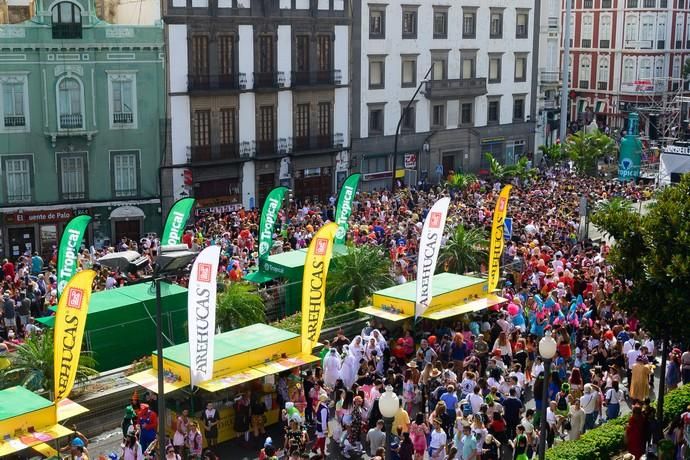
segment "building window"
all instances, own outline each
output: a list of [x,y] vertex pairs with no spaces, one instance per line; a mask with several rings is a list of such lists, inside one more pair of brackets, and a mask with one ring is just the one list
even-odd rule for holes
[[600,42],[599,43],[600,48],[610,48],[611,26],[611,16],[608,14],[601,16],[600,20],[599,37]]
[[583,5],[583,6],[585,9],[589,8],[593,8],[593,0],[584,0]]
[[637,41],[638,35],[638,22],[636,16],[627,16],[625,23],[625,41],[628,42],[633,41]]
[[309,74],[310,68],[309,64],[310,60],[309,58],[310,54],[310,36],[306,35],[297,35],[295,41],[295,71],[292,82],[295,84],[301,84],[308,85],[310,82]]
[[500,100],[488,100],[487,121],[489,123],[500,123]]
[[446,104],[434,104],[432,107],[432,118],[431,123],[432,127],[436,128],[440,128],[445,127],[446,123]]
[[28,123],[27,116],[28,102],[26,99],[26,78],[18,76],[9,76],[7,77],[0,77],[0,85],[2,88],[2,96],[0,109],[2,113],[2,127],[8,130],[18,129],[24,131]]
[[234,80],[235,68],[235,37],[231,35],[222,35],[218,37],[219,69],[219,74],[222,76],[232,77]]
[[401,87],[416,87],[417,84],[416,79],[416,57],[411,57],[407,56],[405,57],[401,57]]
[[133,197],[139,195],[138,184],[138,173],[139,169],[138,160],[138,152],[128,151],[124,152],[111,152],[112,163],[111,167],[113,176],[113,193],[115,197]]
[[650,42],[646,45],[651,47],[654,39],[654,25],[656,20],[655,16],[648,15],[644,15],[642,18],[640,36],[640,40]]
[[387,171],[389,169],[388,164],[388,159],[385,155],[372,158],[366,158],[362,160],[362,172],[366,174],[369,173],[374,173]]
[[385,38],[385,10],[376,8],[376,9],[370,7],[369,12],[369,39],[381,39]]
[[583,16],[582,36],[581,41],[581,48],[592,48],[593,28],[593,15],[588,14]]
[[306,141],[310,135],[310,104],[307,103],[303,104],[298,104],[296,108],[295,125],[295,142],[294,140],[295,147],[301,147],[302,142]]
[[643,58],[640,60],[640,64],[638,78],[640,80],[650,80],[652,76],[652,63],[651,59],[647,58]]
[[385,86],[385,63],[384,58],[379,57],[375,58],[370,57],[369,64],[369,89],[383,89]]
[[467,39],[471,39],[476,38],[476,13],[473,9],[472,11],[463,11],[463,24],[462,37]]
[[274,73],[274,37],[270,35],[261,35],[259,39],[258,72],[265,74]]
[[318,104],[319,116],[318,124],[319,132],[319,136],[324,137],[328,137],[328,141],[332,141],[332,107],[330,102],[322,102]]
[[598,67],[597,82],[598,90],[607,90],[609,77],[609,59],[606,57],[599,57],[598,61]]
[[579,69],[579,89],[589,89],[589,83],[591,76],[591,60],[588,56],[584,56],[580,58]]
[[414,133],[416,128],[416,116],[415,105],[413,104],[406,108],[408,102],[402,102],[401,105],[402,118],[401,127],[402,132],[407,133]]
[[259,125],[258,140],[264,142],[271,142],[275,139],[274,130],[274,106],[261,106],[259,112]]
[[81,9],[75,4],[67,1],[56,4],[52,9],[52,39],[78,39],[82,38]]
[[111,128],[127,128],[136,126],[136,78],[134,74],[110,74],[108,79],[110,94]]
[[195,110],[193,124],[194,122],[193,138],[194,146],[210,146],[211,142],[211,110]]
[[628,58],[624,60],[623,77],[623,83],[632,83],[635,78],[635,64],[633,58]]
[[656,0],[644,0],[643,3],[644,8],[655,8],[656,6]]
[[432,56],[432,72],[431,76],[432,80],[442,80],[446,79],[447,71],[447,58],[438,56]]
[[514,82],[526,82],[527,60],[527,56],[523,55],[519,55],[515,54],[515,69]]
[[192,75],[197,76],[209,76],[209,59],[208,36],[204,35],[196,35],[192,37],[192,54],[191,58],[192,66]]
[[513,121],[524,121],[525,107],[525,101],[524,96],[514,97],[513,106]]
[[473,108],[473,103],[469,102],[465,103],[462,103],[460,107],[460,120],[461,124],[465,125],[469,125],[473,123],[473,118],[474,120],[473,113],[474,113]]
[[220,145],[234,145],[236,142],[236,108],[222,108],[220,111]]
[[446,39],[448,33],[447,29],[448,21],[448,14],[447,10],[438,10],[434,9],[433,36],[434,39]]
[[461,50],[461,79],[470,79],[476,77],[476,52],[470,51]]
[[516,39],[524,39],[528,38],[528,26],[529,16],[528,12],[518,12],[516,16]]
[[637,8],[638,6],[638,0],[627,0],[627,8]]
[[417,39],[417,8],[413,9],[403,9],[402,14],[402,39]]
[[60,178],[60,191],[61,199],[66,200],[71,200],[84,199],[86,196],[85,169],[85,154],[59,154]]
[[490,39],[498,39],[502,38],[503,32],[503,10],[496,10],[492,9],[490,16]]
[[71,129],[81,129],[84,127],[83,116],[83,111],[82,88],[81,84],[77,79],[70,77],[65,77],[58,83],[59,128],[64,130]]
[[3,161],[4,165],[3,170],[6,182],[7,202],[11,204],[16,203],[23,203],[30,202],[32,198],[32,178],[33,174],[31,157],[4,157]]
[[611,8],[612,6],[612,0],[601,0],[601,8]]
[[501,73],[502,55],[489,55],[489,68],[488,83],[500,83],[501,79]]
[[369,127],[368,132],[369,136],[382,135],[384,130],[384,107],[380,105],[374,106],[369,106],[369,112],[368,123]]

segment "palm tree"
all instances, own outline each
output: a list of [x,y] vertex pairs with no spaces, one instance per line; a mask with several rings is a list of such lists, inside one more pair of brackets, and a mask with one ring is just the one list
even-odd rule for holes
[[615,152],[616,146],[615,142],[608,136],[598,131],[591,133],[586,133],[583,131],[579,131],[567,138],[564,146],[567,158],[572,160],[577,172],[582,175],[595,175],[597,172],[597,166],[600,159],[611,155]]
[[265,321],[265,309],[264,300],[258,291],[256,285],[245,282],[230,282],[225,284],[223,290],[217,296],[216,321],[221,330],[226,331],[240,328]]
[[529,161],[527,157],[521,157],[514,165],[504,166],[504,177],[509,178],[517,178],[523,182],[529,179],[535,178],[537,174],[537,169],[529,166]]
[[633,203],[625,198],[617,197],[600,201],[595,204],[593,212],[596,217],[592,219],[598,230],[602,231],[602,234],[607,237],[621,237],[629,228],[627,220],[624,216],[629,216],[634,210]]
[[497,160],[495,158],[491,153],[485,153],[484,155],[486,160],[489,164],[489,171],[491,176],[495,179],[499,181],[503,181],[506,176],[505,171],[505,167]]
[[[45,334],[29,336],[24,343],[18,345],[13,357],[11,367],[4,371],[1,379],[4,385],[21,385],[33,391],[53,390],[54,372],[53,368],[54,358],[54,335],[50,332]],[[82,351],[77,369],[76,380],[77,384],[83,383],[90,377],[99,373],[94,369],[97,363],[90,353]]]
[[478,270],[483,262],[485,262],[487,258],[488,241],[483,230],[479,228],[466,228],[461,224],[456,226],[445,246],[441,248],[438,264],[444,271],[460,274]]
[[467,189],[471,185],[477,181],[477,179],[475,175],[471,173],[466,173],[456,172],[451,175],[445,184],[448,189],[461,191]]
[[539,150],[551,165],[557,165],[563,161],[565,157],[563,149],[560,144],[553,144],[549,145],[543,145],[539,146]]
[[339,256],[329,272],[326,286],[328,298],[345,297],[352,300],[356,308],[360,307],[365,300],[375,292],[393,285],[393,280],[390,273],[390,260],[381,248],[368,245],[357,246],[349,245],[346,253]]

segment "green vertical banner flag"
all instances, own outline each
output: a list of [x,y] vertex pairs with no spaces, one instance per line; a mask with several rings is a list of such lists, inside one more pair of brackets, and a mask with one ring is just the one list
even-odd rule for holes
[[271,190],[264,202],[260,219],[259,234],[259,259],[260,263],[266,260],[270,254],[270,250],[273,244],[273,233],[275,225],[278,219],[278,215],[283,203],[285,196],[289,188],[280,186]]
[[161,245],[173,245],[180,244],[182,236],[183,236],[184,228],[191,214],[191,212],[195,203],[195,199],[190,197],[180,199],[174,203],[167,217],[161,240]]
[[65,227],[60,242],[58,253],[57,266],[58,264],[57,275],[58,284],[57,291],[59,296],[64,288],[72,277],[77,272],[78,264],[78,256],[86,229],[92,218],[86,214],[72,218]]
[[352,204],[355,198],[361,175],[360,173],[354,173],[347,178],[340,190],[336,209],[335,218],[338,228],[336,232],[334,243],[337,244],[343,244],[345,241],[348,228],[348,222],[352,212]]

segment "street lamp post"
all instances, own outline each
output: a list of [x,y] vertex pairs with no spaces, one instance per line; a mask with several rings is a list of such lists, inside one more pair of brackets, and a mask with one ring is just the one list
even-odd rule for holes
[[393,391],[392,386],[387,386],[384,393],[379,397],[379,408],[384,420],[386,435],[386,459],[391,459],[392,428],[392,424],[395,416],[399,409],[400,405],[398,396]]
[[433,62],[432,64],[421,81],[412,97],[408,102],[402,112],[397,124],[394,141],[393,163],[393,167],[391,188],[391,192],[395,193],[396,183],[397,159],[398,153],[398,139],[402,121],[406,114],[409,108],[415,100],[415,99],[422,87],[426,82],[433,69]]
[[539,460],[545,460],[546,440],[546,435],[548,428],[548,424],[546,418],[548,399],[548,389],[551,364],[552,360],[556,353],[557,345],[555,341],[552,337],[550,331],[547,331],[545,336],[539,341],[538,348],[540,355],[544,361],[544,382],[542,392],[542,411],[540,423],[539,450]]

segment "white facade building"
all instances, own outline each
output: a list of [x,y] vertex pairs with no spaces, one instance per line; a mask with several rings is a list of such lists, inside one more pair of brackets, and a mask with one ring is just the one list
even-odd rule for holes
[[561,0],[548,0],[542,2],[539,35],[538,73],[537,77],[539,83],[538,90],[537,107],[538,105],[535,135],[535,146],[554,143],[559,137],[560,101],[561,70],[562,66],[560,58],[561,34]]

